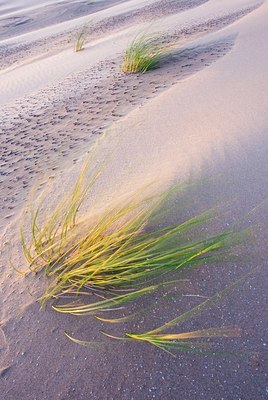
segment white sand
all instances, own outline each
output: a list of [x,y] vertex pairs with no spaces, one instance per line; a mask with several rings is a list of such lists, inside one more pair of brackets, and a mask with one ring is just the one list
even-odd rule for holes
[[[140,31],[145,29],[148,31],[161,31],[178,27],[187,27],[194,23],[202,22],[207,18],[211,18],[216,15],[220,16],[240,8],[245,8],[254,4],[259,3],[255,0],[237,0],[237,2],[228,0],[224,1],[211,1],[201,6],[177,15],[168,17],[149,25],[134,26],[133,28],[125,29],[96,42],[90,43],[86,51],[74,58],[72,46],[68,45],[69,49],[48,57],[41,55],[39,59],[28,59],[19,69],[17,66],[9,68],[0,72],[0,91],[1,95],[0,102],[4,104],[43,88],[51,83],[55,83],[72,73],[82,71],[104,59],[112,57],[122,53],[132,38]],[[2,41],[2,45],[11,45],[16,39],[22,44],[26,44],[34,38],[36,40],[41,38],[50,41],[49,36],[62,32],[74,26],[83,26],[86,20],[84,17],[79,21],[68,21],[60,25],[60,29],[56,26],[51,27],[22,36],[18,38]],[[129,4],[128,2],[94,14],[94,21],[100,20],[108,15],[111,16],[120,14],[126,10],[136,8],[142,4],[140,0],[132,0]]]
[[[139,183],[145,179],[164,176],[181,178],[187,176],[191,170],[199,168],[212,157],[224,158],[226,151],[241,151],[242,140],[249,141],[264,133],[267,123],[265,113],[267,106],[267,75],[268,57],[266,49],[266,40],[267,0],[261,7],[226,28],[213,33],[211,27],[182,40],[181,49],[201,49],[220,41],[234,41],[234,46],[228,54],[211,65],[181,81],[166,91],[149,100],[126,116],[112,125],[96,145],[100,155],[113,154],[109,169],[100,180],[100,185],[113,192],[115,186],[124,188],[127,183],[132,187],[132,179]],[[202,5],[177,14],[161,18],[149,25],[141,21],[140,25],[126,26],[87,44],[86,49],[80,53],[75,54],[72,48],[74,44],[65,44],[54,49],[52,54],[41,54],[19,61],[0,72],[0,102],[4,107],[3,117],[7,127],[9,116],[13,118],[13,103],[18,111],[29,104],[29,97],[39,99],[35,107],[42,110],[42,102],[65,101],[68,97],[68,91],[75,90],[75,86],[70,88],[65,83],[74,76],[86,76],[90,69],[107,60],[120,57],[129,42],[140,30],[145,28],[152,31],[171,32],[179,28],[185,29],[232,13],[259,4],[258,0],[212,0]],[[83,26],[86,16],[1,41],[0,46],[6,47],[17,45],[19,49],[35,40],[46,40],[75,26]],[[132,0],[94,13],[94,19],[98,21],[152,4],[152,1]],[[24,7],[23,12],[34,12],[36,6],[31,3],[17,2],[18,11]],[[7,16],[7,3],[2,3],[2,18]],[[58,94],[56,87],[65,87],[63,94]],[[45,125],[51,124],[48,118]]]
[[[266,116],[268,85],[267,75],[268,57],[266,49],[266,38],[267,0],[261,7],[229,26],[213,33],[213,26],[182,40],[181,49],[201,49],[220,41],[230,41],[235,43],[231,51],[225,56],[197,73],[192,74],[164,92],[145,102],[126,116],[113,124],[96,144],[96,150],[102,159],[113,154],[109,167],[103,174],[99,182],[98,195],[104,196],[103,190],[110,196],[118,190],[126,191],[128,187],[135,188],[134,181],[138,186],[144,181],[158,179],[179,179],[184,178],[194,171],[198,171],[203,164],[211,159],[224,159],[226,152],[240,152],[244,141],[248,142],[264,133],[267,126]],[[141,22],[140,26],[127,26],[99,39],[88,43],[85,50],[80,53],[74,53],[70,45],[55,49],[53,54],[42,54],[36,57],[30,57],[1,71],[0,76],[0,102],[4,107],[3,118],[7,127],[9,116],[13,119],[13,103],[18,114],[22,106],[27,116],[27,107],[32,101],[27,98],[38,99],[33,104],[31,113],[42,111],[42,104],[68,101],[68,92],[75,91],[72,81],[72,76],[81,77],[100,62],[120,57],[130,40],[142,29],[165,32],[172,32],[179,28],[185,29],[232,13],[260,3],[255,0],[222,1],[214,0],[181,13],[161,18],[149,25]],[[17,45],[22,46],[32,41],[34,35],[39,39],[62,32],[73,24],[83,25],[85,17],[19,36]],[[96,13],[94,18],[101,20],[109,16],[114,16],[152,2],[148,1],[144,3],[139,0],[133,0]],[[53,135],[53,127],[49,118],[43,122],[47,127],[47,135]],[[0,43],[5,46],[16,42],[17,38],[11,38]],[[29,134],[35,127],[33,120],[28,129]],[[109,64],[106,69],[101,72],[109,74]],[[82,93],[83,77],[79,89]],[[65,90],[58,93],[56,87]]]
[[[109,175],[109,182],[113,181],[112,186],[122,180],[126,185],[130,177],[140,177],[140,182],[146,177],[154,179],[165,174],[178,178],[182,178],[199,169],[205,163],[215,159],[220,161],[231,154],[234,158],[242,153],[245,145],[267,134],[268,76],[268,58],[266,33],[267,29],[268,1],[261,8],[229,27],[200,41],[213,40],[219,36],[237,35],[234,47],[230,53],[216,63],[185,80],[133,112],[112,128],[112,139],[109,131],[100,148],[100,153],[104,152],[102,145],[108,152],[114,147],[113,171]],[[119,165],[124,165],[123,170]]]

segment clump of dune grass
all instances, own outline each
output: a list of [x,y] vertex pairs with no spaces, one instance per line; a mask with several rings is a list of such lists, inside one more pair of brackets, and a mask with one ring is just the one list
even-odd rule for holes
[[163,44],[161,38],[157,36],[143,34],[135,38],[125,52],[123,60],[122,71],[126,73],[144,73],[157,67],[158,67],[159,63],[169,52],[169,46]]
[[[98,170],[89,180],[84,169],[79,177],[72,190],[56,207],[52,212],[46,214],[41,205],[33,212],[30,227],[30,239],[26,241],[26,235],[21,228],[21,239],[24,253],[29,263],[30,270],[35,272],[42,271],[49,277],[49,284],[41,299],[43,303],[49,299],[69,295],[76,296],[90,292],[100,296],[101,300],[76,304],[53,306],[57,311],[79,315],[92,314],[98,311],[115,308],[138,297],[151,293],[159,287],[157,279],[177,271],[183,267],[198,265],[211,259],[213,253],[217,255],[228,245],[235,234],[232,229],[207,237],[189,241],[187,234],[194,228],[201,227],[214,217],[209,211],[186,220],[179,224],[158,229],[150,229],[150,218],[158,211],[170,192],[168,191],[159,195],[144,199],[137,195],[126,201],[101,213],[95,221],[85,220],[77,224],[76,219],[80,207],[100,172]],[[39,215],[42,209],[43,217]]]
[[79,52],[79,51],[83,50],[86,42],[87,34],[87,26],[85,26],[81,28],[81,29],[78,33],[76,39],[74,49],[75,52]]
[[[42,272],[49,278],[49,283],[40,300],[43,304],[51,299],[64,300],[53,305],[53,309],[59,312],[78,316],[91,315],[104,323],[118,323],[127,321],[140,312],[115,318],[98,316],[101,312],[120,310],[128,303],[142,296],[149,295],[164,286],[174,283],[174,274],[183,268],[201,265],[218,259],[224,250],[232,245],[239,235],[232,228],[214,235],[193,239],[192,231],[198,228],[201,232],[210,220],[215,218],[213,211],[209,210],[175,225],[155,228],[151,222],[163,206],[173,190],[149,197],[143,197],[141,192],[101,213],[94,219],[78,219],[78,212],[93,185],[101,172],[101,168],[88,177],[88,165],[86,165],[79,176],[72,189],[51,211],[47,210],[43,202],[33,211],[30,220],[30,230],[21,229],[21,240],[24,253],[29,263],[29,269],[35,273]],[[199,353],[215,353],[203,339],[234,336],[239,336],[240,330],[236,327],[210,328],[184,332],[173,331],[175,327],[189,318],[197,315],[207,307],[220,299],[239,282],[235,283],[208,299],[199,305],[159,327],[143,333],[125,333],[125,337],[116,337],[107,333],[101,332],[110,338],[135,342],[146,342],[172,354],[175,350]],[[78,340],[67,334],[65,335],[77,344],[93,347],[99,343]],[[66,298],[72,301],[66,304]]]

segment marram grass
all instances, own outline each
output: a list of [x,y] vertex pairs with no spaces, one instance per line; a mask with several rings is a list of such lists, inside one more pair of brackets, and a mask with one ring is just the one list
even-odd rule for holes
[[[210,212],[204,212],[177,225],[156,229],[149,228],[151,218],[161,207],[168,196],[169,192],[143,200],[138,195],[129,200],[102,213],[95,222],[85,221],[76,224],[77,214],[81,205],[100,172],[96,172],[89,181],[85,169],[79,177],[72,190],[57,206],[51,213],[45,213],[41,204],[33,213],[31,223],[31,238],[28,242],[22,228],[21,233],[22,246],[31,270],[35,272],[42,271],[49,277],[49,285],[41,297],[42,304],[50,299],[70,295],[84,302],[53,306],[55,310],[76,315],[93,314],[102,310],[115,309],[129,301],[153,292],[159,288],[159,279],[186,266],[193,266],[211,260],[213,252],[217,256],[230,242],[234,235],[232,229],[212,236],[197,240],[189,240],[186,235],[196,227],[201,227],[213,217]],[[85,296],[78,296],[87,292],[99,296],[100,300],[93,302],[85,302]],[[41,209],[44,217],[40,217]]]
[[159,63],[169,52],[169,46],[163,44],[161,38],[154,36],[147,35],[143,34],[136,37],[132,42],[125,52],[123,60],[122,71],[126,73],[144,73],[157,67]]
[[[231,244],[237,236],[232,229],[197,240],[191,239],[193,229],[204,228],[206,223],[214,217],[211,211],[204,212],[179,224],[162,228],[153,228],[150,223],[160,210],[173,190],[141,200],[141,193],[124,202],[101,213],[94,221],[85,219],[81,223],[77,217],[78,211],[102,169],[87,178],[87,165],[82,171],[72,190],[49,212],[42,202],[32,214],[30,228],[26,233],[21,228],[21,240],[24,253],[29,263],[30,272],[43,272],[49,277],[49,284],[41,298],[42,304],[52,298],[67,298],[73,302],[53,305],[54,310],[78,316],[91,315],[104,323],[118,323],[127,321],[138,313],[116,318],[104,318],[98,314],[104,311],[120,310],[129,302],[142,296],[149,295],[161,287],[173,283],[167,275],[176,273],[180,268],[196,266],[206,262],[217,260],[223,250]],[[144,333],[125,333],[125,337],[119,338],[103,332],[106,336],[121,340],[146,342],[168,352],[176,350],[202,353],[211,351],[201,339],[230,336],[237,336],[241,333],[237,327],[213,328],[188,332],[166,332],[166,328],[173,328],[187,319],[197,315],[208,306],[222,297],[233,285],[229,287],[191,310],[159,327]],[[65,335],[76,343],[92,347],[95,343],[78,340],[67,334]]]
[[[220,328],[211,328],[186,332],[176,333],[162,333],[157,334],[152,331],[141,334],[126,333],[127,338],[119,338],[106,333],[102,332],[105,336],[118,340],[127,340],[143,342],[150,344],[173,355],[174,350],[175,351],[209,354],[220,354],[220,352],[212,348],[211,344],[201,341],[196,341],[196,339],[211,339],[229,337],[237,337],[241,336],[241,329],[237,327],[224,327]],[[73,338],[68,334],[68,338],[78,343],[78,340]],[[79,343],[86,345],[86,340],[84,343]]]
[[75,52],[79,52],[79,51],[83,50],[86,42],[87,30],[87,26],[84,26],[78,33],[76,39],[74,49]]
[[[183,352],[214,355],[236,355],[240,354],[228,351],[220,351],[213,347],[216,343],[211,343],[211,340],[217,338],[226,338],[241,337],[241,329],[237,327],[224,327],[222,328],[212,328],[174,334],[163,334],[155,335],[150,333],[150,332],[142,334],[130,334],[126,333],[126,337],[118,337],[102,332],[106,336],[110,339],[133,342],[141,342],[149,344],[160,349],[173,356],[175,356],[175,352]],[[75,338],[66,332],[65,331],[65,336],[73,342],[79,345],[92,348],[98,348],[104,345],[104,342],[100,342],[81,340]],[[209,339],[210,342],[204,342],[203,339]]]

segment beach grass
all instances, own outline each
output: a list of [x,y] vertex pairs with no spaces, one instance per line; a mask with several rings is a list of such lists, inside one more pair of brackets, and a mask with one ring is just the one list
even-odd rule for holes
[[153,35],[142,34],[136,37],[129,46],[125,52],[123,60],[122,71],[126,73],[144,73],[150,70],[154,69],[158,67],[160,61],[169,54],[169,50],[170,46],[164,45],[162,42],[161,37]]
[[[254,273],[259,269],[255,268],[244,275],[213,295],[208,297],[204,301],[165,323],[149,331],[142,333],[131,333],[125,332],[124,337],[119,337],[101,330],[103,335],[111,339],[119,341],[147,343],[164,351],[174,356],[176,351],[183,352],[187,352],[200,354],[219,355],[238,355],[242,353],[236,351],[220,350],[216,347],[218,342],[213,340],[219,338],[233,338],[242,336],[242,330],[237,326],[225,326],[194,330],[189,331],[181,328],[179,333],[177,328],[189,320],[193,321],[197,316],[215,306],[233,291],[242,284]],[[99,346],[105,342],[99,342],[95,343],[84,340],[80,340],[65,332],[66,337],[75,343],[81,345],[88,347],[94,347],[95,344]],[[125,322],[137,315],[140,313],[135,313],[127,317],[111,319],[97,317],[100,321],[111,323]]]
[[21,242],[24,254],[29,264],[29,267],[32,272],[36,272],[45,265],[48,267],[56,259],[60,256],[65,245],[71,229],[76,225],[76,220],[77,214],[89,190],[99,175],[100,169],[85,183],[85,177],[88,166],[87,163],[83,168],[71,191],[59,201],[52,211],[45,210],[41,223],[38,222],[43,205],[43,199],[35,210],[31,209],[31,219],[27,231],[27,235],[31,237],[30,241],[26,240],[23,226],[20,230],[21,238]]
[[61,312],[78,315],[93,314],[100,310],[115,309],[125,303],[156,290],[162,285],[164,278],[184,267],[191,267],[213,260],[213,253],[217,258],[223,250],[229,246],[235,235],[232,229],[209,236],[190,240],[190,234],[195,228],[202,227],[215,216],[212,211],[207,211],[174,225],[157,228],[151,228],[150,222],[154,215],[158,214],[163,204],[170,195],[172,190],[143,199],[140,192],[121,203],[104,211],[93,220],[85,219],[77,223],[77,214],[88,193],[101,171],[97,171],[89,179],[84,168],[70,193],[62,199],[52,212],[45,212],[40,204],[32,214],[30,226],[25,235],[25,229],[21,229],[21,242],[25,256],[29,263],[30,270],[34,272],[43,271],[49,279],[49,284],[41,298],[42,304],[50,299],[68,295],[76,298],[79,294],[94,293],[102,298],[94,302],[83,301],[78,304],[53,305],[54,309]]
[[[127,338],[121,338],[102,332],[106,336],[112,339],[119,340],[128,340],[147,343],[160,349],[174,356],[175,351],[196,353],[203,354],[220,354],[224,352],[214,349],[211,342],[209,343],[203,341],[202,339],[208,339],[236,337],[241,337],[241,328],[234,326],[228,327],[212,328],[176,333],[155,333],[152,331],[140,334],[125,333]],[[82,345],[86,345],[87,341],[80,341],[68,335],[68,338],[77,343]],[[224,354],[228,353],[226,350]]]
[[[55,311],[76,316],[90,315],[103,323],[125,323],[141,313],[147,315],[144,309],[125,314],[129,303],[135,302],[143,296],[149,296],[167,286],[176,286],[179,271],[189,268],[219,261],[226,252],[244,235],[233,228],[214,234],[204,236],[201,232],[208,232],[208,224],[216,218],[215,210],[208,210],[173,225],[159,226],[159,216],[172,195],[178,191],[174,188],[155,195],[144,196],[144,189],[111,207],[106,208],[95,217],[78,218],[78,212],[103,168],[103,166],[89,175],[87,163],[83,168],[72,189],[54,208],[46,207],[43,200],[31,214],[30,224],[21,230],[21,241],[23,250],[29,265],[29,270],[35,273],[42,272],[48,279],[48,285],[40,297],[41,305],[52,299],[57,300],[52,306]],[[238,337],[241,332],[236,326],[182,331],[176,331],[178,325],[196,316],[211,305],[213,305],[240,283],[243,277],[197,306],[156,328],[142,333],[125,332],[124,337],[118,337],[102,331],[104,335],[118,340],[147,343],[173,355],[175,351],[209,354],[220,353],[212,348],[213,341],[208,343],[203,340],[224,337]],[[95,348],[102,344],[77,339],[66,333],[67,337],[77,344]],[[110,310],[120,314],[113,318],[106,316]]]
[[78,33],[76,39],[74,49],[75,52],[79,52],[79,51],[83,50],[86,42],[87,34],[87,25],[86,25],[81,28],[81,29]]

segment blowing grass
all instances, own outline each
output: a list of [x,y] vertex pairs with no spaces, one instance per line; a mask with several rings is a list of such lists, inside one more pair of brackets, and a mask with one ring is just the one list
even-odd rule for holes
[[[159,195],[141,199],[140,193],[124,202],[103,212],[93,222],[87,220],[77,223],[77,214],[90,189],[102,170],[97,171],[89,180],[85,167],[72,190],[50,213],[45,211],[41,203],[32,214],[29,241],[21,228],[21,239],[23,250],[32,272],[43,271],[49,279],[49,285],[41,297],[42,304],[52,298],[69,297],[81,300],[79,304],[75,303],[52,306],[56,311],[77,315],[94,314],[99,311],[115,309],[130,301],[153,292],[164,284],[162,279],[184,267],[192,267],[214,259],[219,256],[234,239],[235,234],[232,229],[196,240],[190,240],[189,235],[193,229],[202,227],[209,221],[215,217],[212,212],[208,211],[175,225],[162,228],[150,228],[150,221],[158,212],[172,191],[167,191]],[[90,292],[102,299],[94,302],[85,299]],[[44,216],[40,217],[41,209]]]
[[[112,339],[121,340],[128,340],[137,342],[144,342],[154,346],[170,354],[174,355],[173,351],[187,352],[205,354],[220,354],[222,353],[227,354],[227,352],[220,352],[212,348],[211,344],[199,340],[202,339],[208,339],[236,337],[241,337],[241,329],[237,327],[223,327],[221,328],[212,328],[179,333],[162,333],[157,334],[152,331],[141,334],[136,334],[126,333],[127,338],[119,338],[109,334],[101,332],[106,336]],[[86,341],[79,343],[77,339],[72,338],[70,335],[65,335],[70,339],[79,344],[86,345]]]
[[83,50],[86,42],[87,37],[87,33],[88,29],[86,24],[85,26],[81,28],[81,29],[78,33],[76,39],[74,49],[75,52],[79,52],[79,51]]
[[165,333],[165,331],[181,324],[191,318],[195,317],[212,305],[214,305],[225,296],[246,278],[249,274],[246,275],[213,296],[209,298],[197,306],[193,308],[161,326],[145,333],[139,334],[126,333],[126,336],[131,339],[138,341],[146,342],[168,352],[175,350],[184,351],[190,351],[200,353],[215,353],[215,350],[210,350],[208,344],[201,342],[194,342],[195,339],[231,337],[237,337],[241,336],[241,329],[237,327],[210,328],[187,332],[173,333]]
[[169,50],[170,46],[164,45],[160,37],[143,34],[135,38],[125,52],[123,60],[122,71],[126,73],[144,73],[150,70],[154,69],[158,67],[160,61],[169,54]]
[[[242,333],[241,329],[236,326],[226,326],[218,328],[211,328],[182,332],[174,332],[174,327],[177,331],[178,326],[196,317],[203,312],[214,306],[232,292],[236,288],[248,279],[258,268],[252,270],[234,282],[230,284],[222,290],[209,297],[201,303],[162,325],[152,330],[142,333],[125,333],[124,337],[115,336],[103,331],[101,333],[108,338],[121,341],[146,343],[158,348],[174,356],[175,351],[196,353],[201,354],[219,355],[242,354],[237,352],[223,350],[219,351],[214,345],[218,343],[212,339],[223,338],[229,338],[240,337]],[[65,332],[66,337],[75,343],[81,345],[88,347],[94,347],[94,342],[89,342],[85,340],[81,340],[77,339]],[[125,322],[134,315],[130,315],[129,317],[110,319],[97,318],[103,322],[114,323]],[[104,344],[104,342],[98,342],[98,346]],[[167,330],[173,330],[167,334]],[[203,341],[208,338],[210,341]]]
[[23,229],[21,226],[21,242],[24,254],[29,264],[29,269],[33,272],[37,272],[40,268],[49,267],[56,259],[60,257],[66,244],[67,238],[70,239],[69,235],[76,223],[77,214],[89,190],[99,175],[102,170],[99,170],[85,183],[85,176],[89,165],[85,165],[81,172],[70,193],[63,197],[56,207],[50,212],[44,211],[45,214],[40,224],[39,217],[43,204],[43,200],[35,210],[31,210],[31,219],[29,228],[31,240],[27,243]]
[[[154,225],[174,189],[144,199],[143,190],[128,199],[104,211],[93,220],[88,218],[78,219],[78,213],[103,167],[88,176],[89,165],[85,165],[72,189],[54,208],[46,207],[43,201],[32,211],[27,231],[21,228],[21,241],[23,250],[31,272],[46,274],[49,284],[39,299],[43,304],[52,299],[60,300],[52,306],[55,311],[78,316],[91,315],[103,323],[123,323],[144,312],[140,310],[127,316],[118,316],[114,318],[104,317],[100,314],[107,311],[121,311],[129,303],[141,297],[150,295],[159,289],[177,282],[177,272],[182,269],[189,268],[218,260],[240,238],[238,233],[232,228],[216,234],[196,237],[195,231],[207,231],[208,222],[212,221],[216,216],[212,209],[185,220],[178,224],[161,227]],[[195,316],[220,299],[242,280],[239,280],[192,309],[154,329],[143,333],[134,333],[126,332],[124,337],[117,337],[105,332],[103,334],[113,339],[127,341],[148,343],[172,354],[176,351],[212,354],[216,352],[203,340],[224,337],[235,337],[240,335],[240,330],[236,327],[213,328],[182,332],[173,331],[178,325]],[[66,333],[67,337],[78,344],[94,348],[100,344],[76,339]]]

